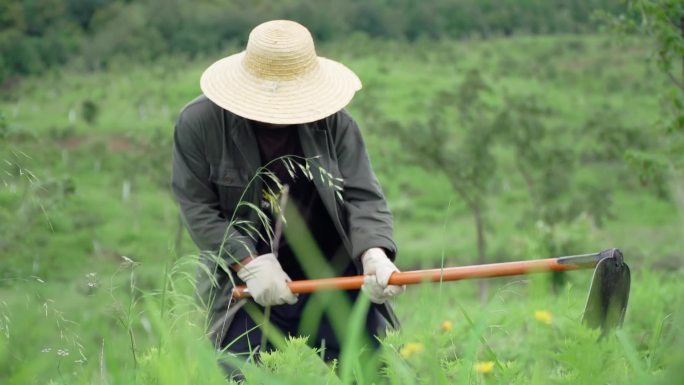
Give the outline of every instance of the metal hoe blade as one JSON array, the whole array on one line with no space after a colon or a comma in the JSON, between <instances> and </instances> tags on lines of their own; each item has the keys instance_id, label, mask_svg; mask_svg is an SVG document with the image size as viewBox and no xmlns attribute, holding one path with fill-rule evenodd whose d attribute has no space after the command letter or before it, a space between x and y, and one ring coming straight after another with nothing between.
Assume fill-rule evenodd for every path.
<instances>
[{"instance_id":1,"label":"metal hoe blade","mask_svg":"<svg viewBox=\"0 0 684 385\"><path fill-rule=\"evenodd\" d=\"M629 266L624 261L623 255L619 249L611 249L601 252L599 261L595 269L582 321L586 325L592 328L601 328L604 332L622 326L628 302L631 279Z\"/></svg>"}]
</instances>

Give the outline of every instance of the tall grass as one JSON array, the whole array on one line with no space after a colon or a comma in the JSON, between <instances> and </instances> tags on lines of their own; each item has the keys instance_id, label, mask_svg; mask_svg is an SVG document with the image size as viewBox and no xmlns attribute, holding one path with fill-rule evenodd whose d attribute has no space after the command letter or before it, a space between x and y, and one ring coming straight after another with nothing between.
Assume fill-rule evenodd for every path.
<instances>
[{"instance_id":1,"label":"tall grass","mask_svg":"<svg viewBox=\"0 0 684 385\"><path fill-rule=\"evenodd\" d=\"M404 327L383 337L378 351L366 351L361 336L368 302L365 298L347 309L343 352L338 362L324 364L317 350L308 346L304 337L279 336L275 351L261 354L260 363L250 362L243 365L246 384L356 383L423 384L598 384L603 383L640 384L676 383L682 379L680 344L682 340L681 314L676 311L682 304L682 291L675 278L661 273L635 272L631 306L624 329L599 340L599 332L585 328L580 322L587 280L569 286L558 296L533 294L548 283L541 276L500 287L483 307L472 294L473 288L463 290L458 283L412 287L397 302L397 309L404 322ZM57 384L160 384L229 383L219 363L229 358L228 352L217 352L205 334L206 309L199 306L195 298L195 271L200 263L196 255L180 257L165 272L163 287L142 290L136 282L135 266L122 261L121 272L99 282L98 288L87 297L97 301L106 312L95 316L98 322L72 321L86 307L81 303L70 303L57 297L44 297L45 283L30 281L18 283L15 288L28 294L1 304L3 333L0 337L0 379L7 384L25 384L46 381ZM106 328L111 330L93 340L93 330ZM535 311L549 312L550 318L535 319ZM443 300L440 307L434 307L438 289ZM342 308L333 300L327 309ZM36 340L26 337L30 332L36 335Z\"/></svg>"}]
</instances>

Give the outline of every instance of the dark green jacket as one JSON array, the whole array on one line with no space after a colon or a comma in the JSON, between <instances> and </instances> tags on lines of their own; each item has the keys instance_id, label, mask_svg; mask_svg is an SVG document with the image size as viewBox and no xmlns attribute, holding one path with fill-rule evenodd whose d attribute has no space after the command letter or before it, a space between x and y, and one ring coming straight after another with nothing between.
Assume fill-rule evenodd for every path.
<instances>
[{"instance_id":1,"label":"dark green jacket","mask_svg":"<svg viewBox=\"0 0 684 385\"><path fill-rule=\"evenodd\" d=\"M257 142L246 120L216 105L204 96L200 96L184 107L178 119L175 130L172 169L172 190L180 206L182 217L191 236L201 251L216 254L220 251L229 264L255 253L254 240L229 225L229 218L245 219L257 223L255 211L243 205L234 217L234 211L241 198L258 205L261 197L261 183L253 183L245 190L261 164ZM360 254L372 247L383 247L393 260L396 253L396 246L392 236L392 218L378 181L372 170L360 130L350 115L343 110L319 121L299 125L299 133L304 156L308 158L316 157L321 166L335 177L343 180L343 201L337 199L334 190L321 180L317 166L311 168L316 188L344 244L346 251L361 273ZM227 274L205 258L208 267L215 271L219 286L217 295L213 302L213 313L227 313L232 285ZM223 319L220 329L224 330L231 319ZM206 291L209 282L197 282Z\"/></svg>"}]
</instances>

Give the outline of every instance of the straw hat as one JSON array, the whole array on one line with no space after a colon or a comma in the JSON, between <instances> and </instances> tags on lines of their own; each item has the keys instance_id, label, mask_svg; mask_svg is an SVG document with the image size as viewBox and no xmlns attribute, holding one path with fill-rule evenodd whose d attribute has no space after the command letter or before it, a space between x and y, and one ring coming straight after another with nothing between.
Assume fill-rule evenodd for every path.
<instances>
[{"instance_id":1,"label":"straw hat","mask_svg":"<svg viewBox=\"0 0 684 385\"><path fill-rule=\"evenodd\" d=\"M353 96L362 87L359 78L349 69L340 63L316 55L312 35L305 27L295 22L286 20L276 20L263 23L253 29L249 36L246 50L219 60L205 70L200 79L201 90L208 98L219 106L245 118L273 124L295 124L316 121L337 112L349 103Z\"/></svg>"}]
</instances>

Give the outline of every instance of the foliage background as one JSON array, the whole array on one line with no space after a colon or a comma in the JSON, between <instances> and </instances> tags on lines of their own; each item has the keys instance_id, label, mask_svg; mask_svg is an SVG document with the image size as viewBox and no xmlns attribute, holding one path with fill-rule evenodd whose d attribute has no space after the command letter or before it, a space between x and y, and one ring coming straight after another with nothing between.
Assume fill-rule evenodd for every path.
<instances>
[{"instance_id":1,"label":"foliage background","mask_svg":"<svg viewBox=\"0 0 684 385\"><path fill-rule=\"evenodd\" d=\"M414 41L418 39L484 37L529 33L574 33L592 30L590 18L593 9L600 8L615 11L620 7L618 0L595 0L574 2L556 1L505 1L441 0L419 1L410 0L334 1L299 0L295 1L238 1L204 0L190 2L178 0L149 0L133 1L109 0L2 0L0 7L0 81L23 75L39 73L68 62L76 62L79 67L89 69L108 68L114 61L156 61L161 56L171 55L192 58L202 54L214 54L231 41L243 46L250 29L261 22L276 18L294 19L306 25L319 41L337 40L351 33L362 33L372 37Z\"/></svg>"},{"instance_id":2,"label":"foliage background","mask_svg":"<svg viewBox=\"0 0 684 385\"><path fill-rule=\"evenodd\" d=\"M216 356L202 336L202 318L192 299L195 249L182 228L168 188L171 136L177 111L199 93L198 80L202 70L217 58L242 49L249 30L262 19L291 18L305 23L316 36L319 54L341 61L358 73L365 87L348 107L362 127L373 163L395 216L400 269L408 269L537 258L621 247L633 269L633 292L624 330L601 342L578 323L591 274L581 271L550 279L546 276L491 280L489 290L472 281L410 288L396 303L404 328L385 339L381 357L386 367L380 380L354 367L355 357L345 359L334 371L317 360L316 353L294 340L247 372L250 383L348 382L355 375L360 384L377 380L389 383L678 383L682 378L682 270L684 186L682 174L682 93L677 84L683 50L677 22L684 11L680 1L368 1L216 1L0 0L0 149L3 161L0 190L0 383L109 383L174 384L223 382ZM489 374L476 371L477 362L496 362ZM551 313L550 325L534 317L537 310Z\"/></svg>"}]
</instances>

